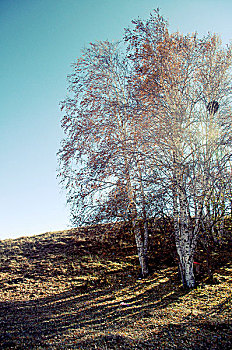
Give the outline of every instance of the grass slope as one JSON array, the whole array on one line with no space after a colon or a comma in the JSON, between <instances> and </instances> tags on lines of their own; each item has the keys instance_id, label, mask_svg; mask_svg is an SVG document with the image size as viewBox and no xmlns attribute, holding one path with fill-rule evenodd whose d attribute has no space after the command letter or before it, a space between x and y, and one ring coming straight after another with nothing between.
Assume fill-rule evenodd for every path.
<instances>
[{"instance_id":1,"label":"grass slope","mask_svg":"<svg viewBox=\"0 0 232 350\"><path fill-rule=\"evenodd\" d=\"M146 280L138 279L138 264L135 247L132 241L121 237L118 231L110 225L100 226L57 232L11 240L0 241L0 349L173 349L232 349L231 329L231 278L232 266L228 249L214 255L215 263L214 284L210 284L204 275L197 289L187 292L182 289L178 277L177 269L170 259L172 249L163 248L157 242L161 239L157 235L154 239L151 252L151 263L152 273Z\"/></svg>"}]
</instances>

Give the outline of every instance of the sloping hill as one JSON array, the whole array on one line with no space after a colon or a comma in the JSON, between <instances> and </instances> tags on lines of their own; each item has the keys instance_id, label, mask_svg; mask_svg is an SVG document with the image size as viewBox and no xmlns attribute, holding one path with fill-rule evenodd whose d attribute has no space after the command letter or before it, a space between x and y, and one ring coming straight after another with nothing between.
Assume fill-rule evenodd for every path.
<instances>
[{"instance_id":1,"label":"sloping hill","mask_svg":"<svg viewBox=\"0 0 232 350\"><path fill-rule=\"evenodd\" d=\"M153 238L151 253L151 275L145 280L138 279L139 266L133 241L128 234L122 234L120 226L101 225L59 232L48 233L32 237L0 241L0 349L157 349L232 349L231 300L231 279L232 265L230 261L231 255L227 249L214 254L215 263L214 284L207 282L207 277L203 275L198 288L189 292L183 291L178 278L177 270L172 258L172 244L166 244L165 249L159 241L163 239L158 232Z\"/></svg>"}]
</instances>

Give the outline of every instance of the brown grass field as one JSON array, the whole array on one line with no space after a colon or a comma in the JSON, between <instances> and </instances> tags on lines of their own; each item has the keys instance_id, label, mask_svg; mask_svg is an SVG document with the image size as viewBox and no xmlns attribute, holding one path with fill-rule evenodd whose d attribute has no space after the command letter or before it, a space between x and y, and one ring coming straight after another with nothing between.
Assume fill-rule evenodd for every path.
<instances>
[{"instance_id":1,"label":"brown grass field","mask_svg":"<svg viewBox=\"0 0 232 350\"><path fill-rule=\"evenodd\" d=\"M204 272L205 260L201 255L202 271L197 289L187 291L182 289L172 251L174 246L160 233L152 236L150 256L151 273L147 279L138 279L139 265L133 240L118 231L110 225L98 226L50 233L17 239L0 241L0 349L97 349L101 350L112 349L211 349L232 349L231 298L231 279L232 271L231 252L227 246L212 254L214 266L213 280L209 280Z\"/></svg>"}]
</instances>

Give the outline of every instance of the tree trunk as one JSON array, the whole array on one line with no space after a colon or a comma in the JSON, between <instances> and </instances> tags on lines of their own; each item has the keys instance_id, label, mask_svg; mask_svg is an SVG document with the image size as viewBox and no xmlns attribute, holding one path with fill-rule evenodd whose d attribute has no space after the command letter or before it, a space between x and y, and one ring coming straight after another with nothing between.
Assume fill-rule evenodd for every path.
<instances>
[{"instance_id":1,"label":"tree trunk","mask_svg":"<svg viewBox=\"0 0 232 350\"><path fill-rule=\"evenodd\" d=\"M129 169L126 158L125 157L126 167L126 175L129 192L129 198L131 202L132 214L131 213L132 223L132 227L133 233L135 237L135 241L137 246L137 251L140 265L141 269L141 273L142 277L146 277L149 273L148 268L148 259L147 255L148 245L148 228L145 232L144 230L144 235L141 234L139 222L137 218L137 211L135 201L135 194L131 184L130 174L128 169ZM147 221L146 219L145 217L145 221Z\"/></svg>"},{"instance_id":2,"label":"tree trunk","mask_svg":"<svg viewBox=\"0 0 232 350\"><path fill-rule=\"evenodd\" d=\"M182 241L181 246L177 246L177 251L179 259L179 269L181 276L182 283L184 288L194 288L196 284L195 279L193 268L193 255L191 252L188 242Z\"/></svg>"},{"instance_id":3,"label":"tree trunk","mask_svg":"<svg viewBox=\"0 0 232 350\"><path fill-rule=\"evenodd\" d=\"M146 243L145 245L146 240L144 240L141 234L140 228L138 223L136 219L133 219L132 222L132 226L135 237L135 239L137 247L138 256L140 264L141 269L141 273L142 277L146 277L149 273L148 265L147 248Z\"/></svg>"},{"instance_id":4,"label":"tree trunk","mask_svg":"<svg viewBox=\"0 0 232 350\"><path fill-rule=\"evenodd\" d=\"M191 229L191 221L188 215L188 211L186 207L186 202L185 202L183 193L178 193L177 190L177 186L173 188L174 197L173 195L174 203L173 201L174 206L173 210L174 216L174 222L175 240L179 261L179 269L183 286L185 288L194 288L196 283L195 282L193 267L193 258L195 246L196 245L192 243L195 241ZM179 194L179 202L178 204L177 197L177 193ZM179 206L179 211L177 209Z\"/></svg>"},{"instance_id":5,"label":"tree trunk","mask_svg":"<svg viewBox=\"0 0 232 350\"><path fill-rule=\"evenodd\" d=\"M148 225L148 221L149 220L145 219L144 224L144 250L146 257L148 254L149 240Z\"/></svg>"}]
</instances>

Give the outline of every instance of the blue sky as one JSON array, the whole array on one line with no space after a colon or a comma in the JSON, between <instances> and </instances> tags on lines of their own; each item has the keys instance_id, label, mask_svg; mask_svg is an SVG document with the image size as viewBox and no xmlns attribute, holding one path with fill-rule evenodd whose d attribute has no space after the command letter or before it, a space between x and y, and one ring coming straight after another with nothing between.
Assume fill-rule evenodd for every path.
<instances>
[{"instance_id":1,"label":"blue sky","mask_svg":"<svg viewBox=\"0 0 232 350\"><path fill-rule=\"evenodd\" d=\"M229 43L232 38L232 26L231 22L232 6L231 0L129 0L0 0L0 176L0 239L24 236L69 228L69 217L65 202L65 193L61 191L56 178L57 161L56 156L63 135L60 126L61 113L59 109L59 102L65 98L67 85L66 77L71 71L70 65L80 54L81 48L97 40L117 40L123 37L123 28L128 26L133 18L146 18L153 9L159 7L162 14L169 20L171 32L178 30L184 33L197 31L201 36L209 31L219 33L224 43Z\"/></svg>"}]
</instances>

